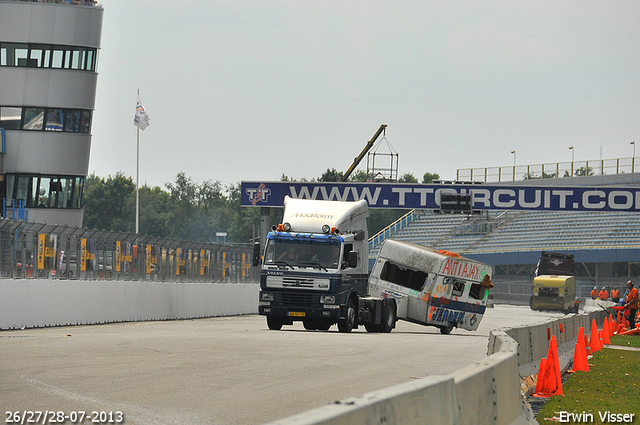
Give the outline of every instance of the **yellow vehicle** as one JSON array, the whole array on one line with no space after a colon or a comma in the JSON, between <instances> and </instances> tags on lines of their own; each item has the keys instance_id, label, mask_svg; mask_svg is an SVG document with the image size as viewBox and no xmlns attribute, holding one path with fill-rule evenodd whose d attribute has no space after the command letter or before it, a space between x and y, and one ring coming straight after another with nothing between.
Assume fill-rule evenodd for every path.
<instances>
[{"instance_id":1,"label":"yellow vehicle","mask_svg":"<svg viewBox=\"0 0 640 425\"><path fill-rule=\"evenodd\" d=\"M557 253L549 253L543 251L537 266L536 274L533 285L533 293L530 300L530 306L532 310L558 310L567 313L578 313L579 302L576 298L576 284L574 275L575 267L574 256L572 255Z\"/></svg>"}]
</instances>

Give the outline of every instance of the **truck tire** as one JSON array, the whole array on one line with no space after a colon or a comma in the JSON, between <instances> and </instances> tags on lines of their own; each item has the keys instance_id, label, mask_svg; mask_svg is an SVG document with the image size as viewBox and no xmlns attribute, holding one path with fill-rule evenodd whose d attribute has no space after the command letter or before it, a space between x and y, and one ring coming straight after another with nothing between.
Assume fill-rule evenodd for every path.
<instances>
[{"instance_id":1,"label":"truck tire","mask_svg":"<svg viewBox=\"0 0 640 425\"><path fill-rule=\"evenodd\" d=\"M385 304L384 313L382 322L379 326L379 332L384 333L390 333L395 326L396 316L395 302L390 301Z\"/></svg>"},{"instance_id":2,"label":"truck tire","mask_svg":"<svg viewBox=\"0 0 640 425\"><path fill-rule=\"evenodd\" d=\"M451 322L447 324L449 325L441 326L439 327L440 329L441 334L447 335L450 334L453 329L454 325Z\"/></svg>"},{"instance_id":3,"label":"truck tire","mask_svg":"<svg viewBox=\"0 0 640 425\"><path fill-rule=\"evenodd\" d=\"M317 321L313 320L304 320L303 323L304 328L307 330L316 330L318 329L318 325Z\"/></svg>"},{"instance_id":4,"label":"truck tire","mask_svg":"<svg viewBox=\"0 0 640 425\"><path fill-rule=\"evenodd\" d=\"M339 319L338 324L338 328L340 332L344 333L348 333L352 331L355 326L356 318L356 312L353 300L349 299L347 306L346 314L344 319Z\"/></svg>"},{"instance_id":5,"label":"truck tire","mask_svg":"<svg viewBox=\"0 0 640 425\"><path fill-rule=\"evenodd\" d=\"M370 333L376 333L380 332L380 325L366 324L365 327L366 331Z\"/></svg>"},{"instance_id":6,"label":"truck tire","mask_svg":"<svg viewBox=\"0 0 640 425\"><path fill-rule=\"evenodd\" d=\"M282 320L280 318L272 316L267 316L267 325L270 330L279 330L282 328L283 324Z\"/></svg>"}]
</instances>

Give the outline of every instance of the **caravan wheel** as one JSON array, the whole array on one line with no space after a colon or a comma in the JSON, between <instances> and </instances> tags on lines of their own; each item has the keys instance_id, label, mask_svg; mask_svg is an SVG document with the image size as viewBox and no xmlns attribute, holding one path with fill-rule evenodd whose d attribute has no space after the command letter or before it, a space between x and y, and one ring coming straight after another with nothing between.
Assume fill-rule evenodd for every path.
<instances>
[{"instance_id":1,"label":"caravan wheel","mask_svg":"<svg viewBox=\"0 0 640 425\"><path fill-rule=\"evenodd\" d=\"M448 325L439 327L440 329L441 334L445 334L446 335L450 334L453 329L454 325L450 322Z\"/></svg>"}]
</instances>

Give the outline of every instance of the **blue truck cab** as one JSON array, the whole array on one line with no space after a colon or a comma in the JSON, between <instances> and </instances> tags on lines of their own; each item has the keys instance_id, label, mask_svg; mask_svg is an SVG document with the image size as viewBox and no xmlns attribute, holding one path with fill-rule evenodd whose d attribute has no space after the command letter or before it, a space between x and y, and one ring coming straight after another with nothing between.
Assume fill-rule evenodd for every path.
<instances>
[{"instance_id":1,"label":"blue truck cab","mask_svg":"<svg viewBox=\"0 0 640 425\"><path fill-rule=\"evenodd\" d=\"M276 226L268 233L261 264L259 304L259 314L266 316L268 329L279 330L284 325L292 325L294 321L301 321L307 330L328 330L334 323L342 333L358 327L358 311L360 298L367 295L368 263L368 242L366 220L368 216L368 207L366 201L323 201L285 197L283 223Z\"/></svg>"}]
</instances>

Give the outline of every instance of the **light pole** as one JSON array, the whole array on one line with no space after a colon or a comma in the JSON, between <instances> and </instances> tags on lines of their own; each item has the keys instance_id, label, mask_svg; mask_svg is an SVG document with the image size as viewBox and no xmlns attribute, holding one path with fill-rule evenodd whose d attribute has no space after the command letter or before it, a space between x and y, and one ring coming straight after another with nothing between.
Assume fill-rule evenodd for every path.
<instances>
[{"instance_id":1,"label":"light pole","mask_svg":"<svg viewBox=\"0 0 640 425\"><path fill-rule=\"evenodd\" d=\"M632 165L632 173L634 173L635 157L635 141L630 141L630 145L631 144L633 148Z\"/></svg>"},{"instance_id":2,"label":"light pole","mask_svg":"<svg viewBox=\"0 0 640 425\"><path fill-rule=\"evenodd\" d=\"M513 154L513 181L515 181L516 177L515 178L516 172L516 152L515 150L511 150L511 154Z\"/></svg>"},{"instance_id":3,"label":"light pole","mask_svg":"<svg viewBox=\"0 0 640 425\"><path fill-rule=\"evenodd\" d=\"M569 150L571 150L571 176L575 175L574 174L574 148L573 146L569 146Z\"/></svg>"}]
</instances>

